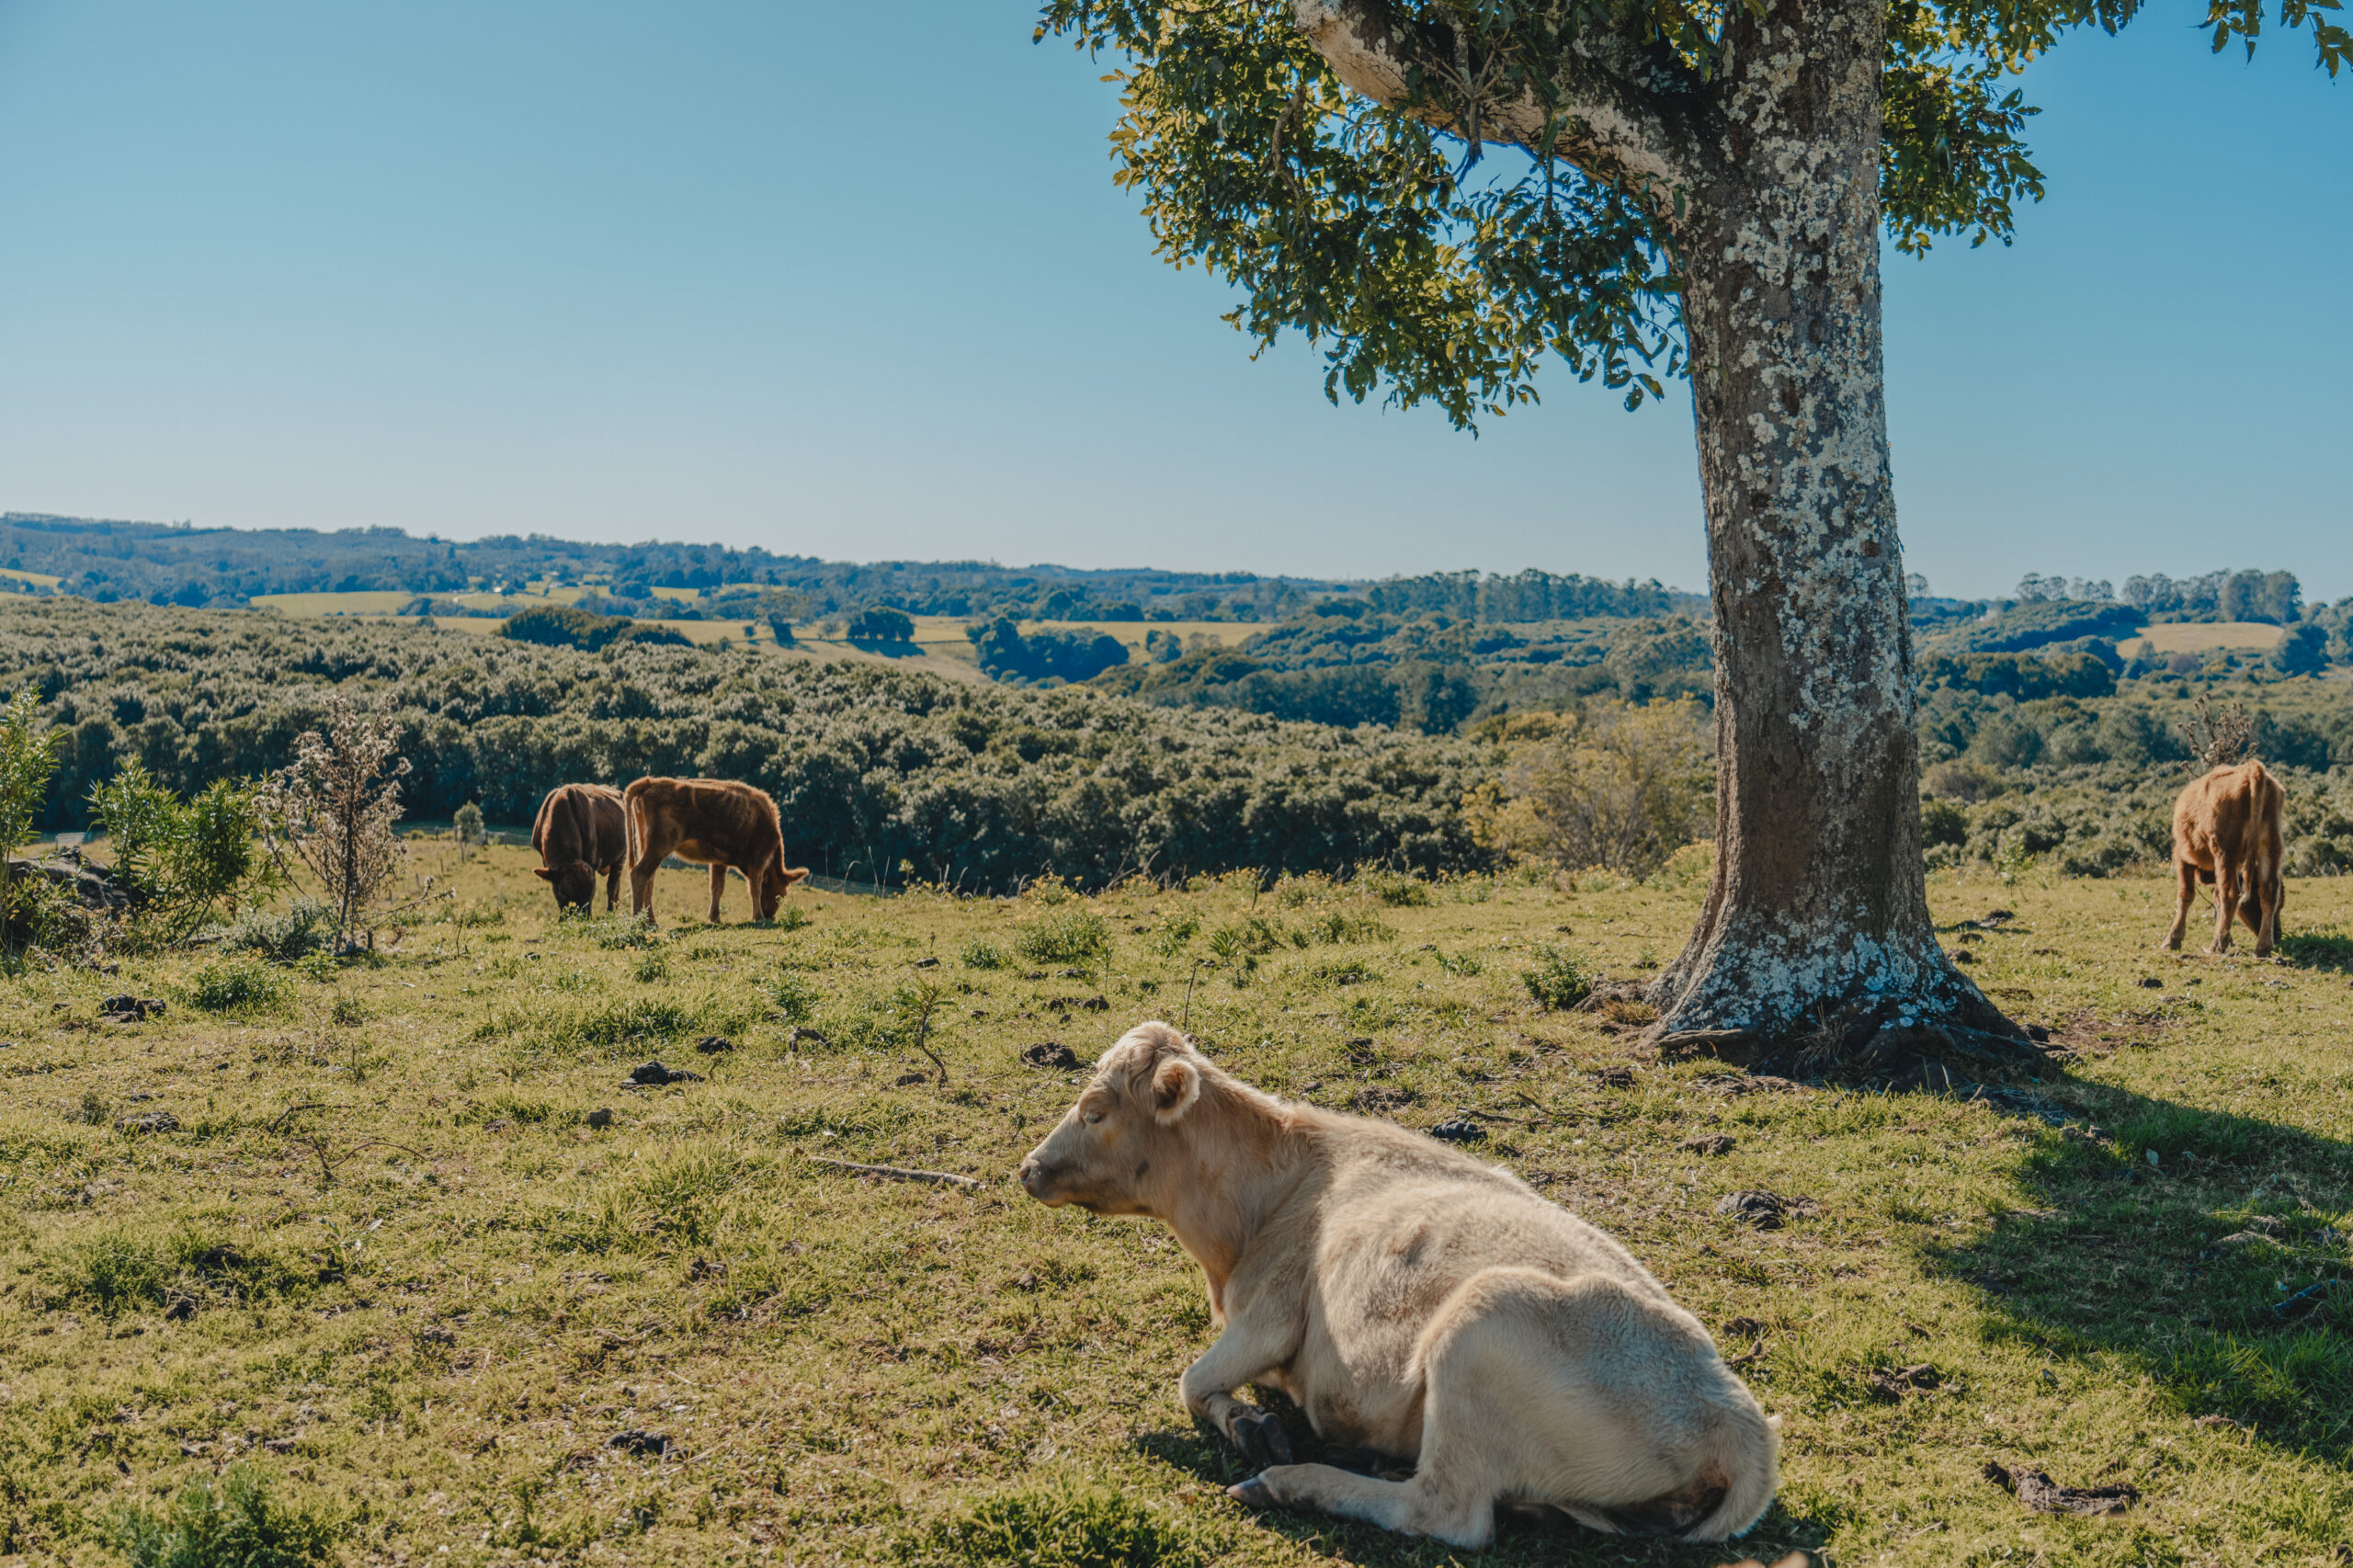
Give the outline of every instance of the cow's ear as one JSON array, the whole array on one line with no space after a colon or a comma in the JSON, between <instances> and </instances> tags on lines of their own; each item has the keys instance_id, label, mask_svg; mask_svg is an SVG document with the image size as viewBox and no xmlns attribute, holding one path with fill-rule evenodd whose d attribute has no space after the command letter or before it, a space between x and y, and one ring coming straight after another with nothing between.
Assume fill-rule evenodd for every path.
<instances>
[{"instance_id":1,"label":"cow's ear","mask_svg":"<svg viewBox=\"0 0 2353 1568\"><path fill-rule=\"evenodd\" d=\"M555 875L551 869L544 867L534 869L534 874L542 880L552 881Z\"/></svg>"},{"instance_id":2,"label":"cow's ear","mask_svg":"<svg viewBox=\"0 0 2353 1568\"><path fill-rule=\"evenodd\" d=\"M1181 1058L1168 1058L1160 1063L1152 1074L1151 1090L1155 1119L1165 1125L1173 1124L1184 1117L1199 1098L1202 1076L1195 1064Z\"/></svg>"}]
</instances>

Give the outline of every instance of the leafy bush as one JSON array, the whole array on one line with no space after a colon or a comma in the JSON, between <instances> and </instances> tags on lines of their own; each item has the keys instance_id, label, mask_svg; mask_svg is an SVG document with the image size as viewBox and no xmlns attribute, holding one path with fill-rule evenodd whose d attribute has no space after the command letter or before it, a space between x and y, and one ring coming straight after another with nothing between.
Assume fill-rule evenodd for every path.
<instances>
[{"instance_id":1,"label":"leafy bush","mask_svg":"<svg viewBox=\"0 0 2353 1568\"><path fill-rule=\"evenodd\" d=\"M1533 965L1522 972L1521 979L1531 998L1546 1010L1561 1010L1575 1006L1592 994L1592 983L1572 955L1550 944L1540 949Z\"/></svg>"},{"instance_id":2,"label":"leafy bush","mask_svg":"<svg viewBox=\"0 0 2353 1568\"><path fill-rule=\"evenodd\" d=\"M131 899L134 921L155 939L175 940L192 933L211 918L220 903L283 881L278 868L257 843L268 815L258 786L238 780L217 779L186 804L153 779L142 762L133 757L113 778L92 787L88 801L91 820L111 837L116 880Z\"/></svg>"},{"instance_id":3,"label":"leafy bush","mask_svg":"<svg viewBox=\"0 0 2353 1568\"><path fill-rule=\"evenodd\" d=\"M1108 958L1111 949L1109 927L1101 915L1086 908L1072 908L1051 914L1020 932L1016 940L1017 950L1036 962L1084 965Z\"/></svg>"},{"instance_id":4,"label":"leafy bush","mask_svg":"<svg viewBox=\"0 0 2353 1568\"><path fill-rule=\"evenodd\" d=\"M1502 785L1472 800L1472 815L1483 841L1516 856L1544 860L1571 870L1599 867L1635 877L1649 877L1678 848L1708 835L1713 824L1713 764L1704 741L1708 715L1695 701L1679 699L1636 708L1612 700L1598 700L1561 722L1557 733L1518 753Z\"/></svg>"},{"instance_id":5,"label":"leafy bush","mask_svg":"<svg viewBox=\"0 0 2353 1568\"><path fill-rule=\"evenodd\" d=\"M506 619L498 634L511 641L593 651L603 648L633 624L628 617L608 617L569 606L553 605L530 608Z\"/></svg>"},{"instance_id":6,"label":"leafy bush","mask_svg":"<svg viewBox=\"0 0 2353 1568\"><path fill-rule=\"evenodd\" d=\"M1066 682L1080 682L1129 662L1126 646L1106 633L1043 628L1025 634L1011 617L1000 617L990 622L966 628L983 670L999 680L1040 680L1058 678Z\"/></svg>"},{"instance_id":7,"label":"leafy bush","mask_svg":"<svg viewBox=\"0 0 2353 1568\"><path fill-rule=\"evenodd\" d=\"M99 1533L136 1568L307 1568L329 1560L342 1533L339 1524L324 1514L282 1504L275 1499L271 1482L260 1471L235 1464L215 1480L208 1475L194 1476L159 1514L135 1506L122 1507L107 1520Z\"/></svg>"},{"instance_id":8,"label":"leafy bush","mask_svg":"<svg viewBox=\"0 0 2353 1568\"><path fill-rule=\"evenodd\" d=\"M909 643L913 642L915 627L913 619L903 611L876 606L861 611L849 620L845 631L845 637L853 642L864 641L892 644Z\"/></svg>"},{"instance_id":9,"label":"leafy bush","mask_svg":"<svg viewBox=\"0 0 2353 1568\"><path fill-rule=\"evenodd\" d=\"M1383 904L1393 907L1417 907L1429 905L1433 900L1427 884L1412 876L1386 869L1379 869L1359 873L1354 884Z\"/></svg>"},{"instance_id":10,"label":"leafy bush","mask_svg":"<svg viewBox=\"0 0 2353 1568\"><path fill-rule=\"evenodd\" d=\"M0 711L0 858L12 853L29 839L56 769L58 748L65 737L42 720L40 694L28 687L20 687ZM17 926L22 896L17 879L0 874L0 920L12 929Z\"/></svg>"},{"instance_id":11,"label":"leafy bush","mask_svg":"<svg viewBox=\"0 0 2353 1568\"><path fill-rule=\"evenodd\" d=\"M328 948L333 937L335 911L322 901L306 895L297 897L284 912L248 910L233 922L207 932L222 952L250 951L274 962L289 963Z\"/></svg>"},{"instance_id":12,"label":"leafy bush","mask_svg":"<svg viewBox=\"0 0 2353 1568\"><path fill-rule=\"evenodd\" d=\"M988 941L977 937L967 944L961 954L961 961L966 968L987 971L1000 970L1007 967L1007 959L1002 950Z\"/></svg>"},{"instance_id":13,"label":"leafy bush","mask_svg":"<svg viewBox=\"0 0 2353 1568\"><path fill-rule=\"evenodd\" d=\"M250 957L227 957L210 962L198 971L189 986L190 1002L200 1010L220 1014L246 1015L283 1012L290 1006L293 993L290 979Z\"/></svg>"}]
</instances>

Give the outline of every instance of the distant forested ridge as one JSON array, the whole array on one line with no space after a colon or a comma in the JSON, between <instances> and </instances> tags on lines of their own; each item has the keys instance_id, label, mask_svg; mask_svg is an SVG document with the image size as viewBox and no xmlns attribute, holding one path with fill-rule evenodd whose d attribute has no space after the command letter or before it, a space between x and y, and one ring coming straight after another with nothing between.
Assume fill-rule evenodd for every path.
<instances>
[{"instance_id":1,"label":"distant forested ridge","mask_svg":"<svg viewBox=\"0 0 2353 1568\"><path fill-rule=\"evenodd\" d=\"M439 631L413 622L278 619L235 613L17 600L0 604L0 696L30 686L67 736L42 825L84 826L89 789L134 757L180 792L284 766L337 685L392 704L412 770L401 787L410 814L446 819L472 800L494 821L529 822L546 790L573 779L622 784L647 773L746 778L778 798L793 858L826 873L893 882L918 876L977 892L1051 871L1093 886L1138 871L1183 876L1243 869L1335 871L1370 862L1428 873L1477 869L1492 858L1473 841L1460 802L1494 772L1494 748L1464 740L1295 723L1230 710L1173 711L1082 689L1031 690L960 683L870 663L821 664L740 647L710 651L618 640L597 652Z\"/></svg>"},{"instance_id":2,"label":"distant forested ridge","mask_svg":"<svg viewBox=\"0 0 2353 1568\"><path fill-rule=\"evenodd\" d=\"M1532 569L1507 575L1466 571L1388 579L1370 585L1366 597L1374 611L1403 618L1431 612L1477 623L1535 622L1610 617L1644 617L1705 609L1703 596L1677 593L1655 582L1615 584L1575 574L1559 575Z\"/></svg>"},{"instance_id":3,"label":"distant forested ridge","mask_svg":"<svg viewBox=\"0 0 2353 1568\"><path fill-rule=\"evenodd\" d=\"M264 594L404 591L425 597L536 582L597 585L610 602L594 608L641 616L681 613L681 606L654 598L654 589L781 588L799 594L813 619L883 606L919 615L1018 617L1051 619L1273 620L1294 612L1316 597L1352 591L1343 581L1148 569L1083 570L1050 565L1008 567L983 562L857 563L723 546L654 542L629 545L582 543L537 535L455 542L382 528L336 531L233 529L0 513L0 569L60 578L56 591L106 603L134 599L188 608L234 608Z\"/></svg>"}]
</instances>

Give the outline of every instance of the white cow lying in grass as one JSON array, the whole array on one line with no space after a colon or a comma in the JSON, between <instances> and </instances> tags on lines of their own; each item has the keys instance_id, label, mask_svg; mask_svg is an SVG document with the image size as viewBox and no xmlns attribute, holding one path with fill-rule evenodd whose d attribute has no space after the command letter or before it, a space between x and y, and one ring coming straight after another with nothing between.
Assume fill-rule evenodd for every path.
<instances>
[{"instance_id":1,"label":"white cow lying in grass","mask_svg":"<svg viewBox=\"0 0 2353 1568\"><path fill-rule=\"evenodd\" d=\"M1165 1022L1139 1025L1102 1056L1094 1082L1019 1171L1026 1191L1045 1204L1164 1220L1205 1272L1217 1340L1180 1380L1183 1401L1266 1469L1231 1491L1245 1503L1313 1507L1474 1549L1492 1540L1497 1506L1550 1505L1598 1529L1721 1540L1750 1527L1777 1490L1778 1425L1719 1357L1704 1327L1614 1240L1540 1197L1518 1178L1405 1129L1277 1100L1223 1074ZM1411 1479L1392 1482L1319 1464L1295 1464L1279 1421L1233 1396L1252 1381L1281 1390L1301 1404L1320 1437L1415 1464Z\"/></svg>"}]
</instances>

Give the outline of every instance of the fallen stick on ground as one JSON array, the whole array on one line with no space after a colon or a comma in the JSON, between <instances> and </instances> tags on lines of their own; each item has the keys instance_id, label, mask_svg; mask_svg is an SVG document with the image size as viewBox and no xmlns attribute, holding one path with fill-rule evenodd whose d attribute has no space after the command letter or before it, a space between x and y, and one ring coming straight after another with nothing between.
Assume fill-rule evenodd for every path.
<instances>
[{"instance_id":1,"label":"fallen stick on ground","mask_svg":"<svg viewBox=\"0 0 2353 1568\"><path fill-rule=\"evenodd\" d=\"M954 1184L976 1188L985 1185L978 1179L955 1174L887 1165L861 1164L825 1156L808 1155L811 1162L858 1173L900 1179Z\"/></svg>"}]
</instances>

